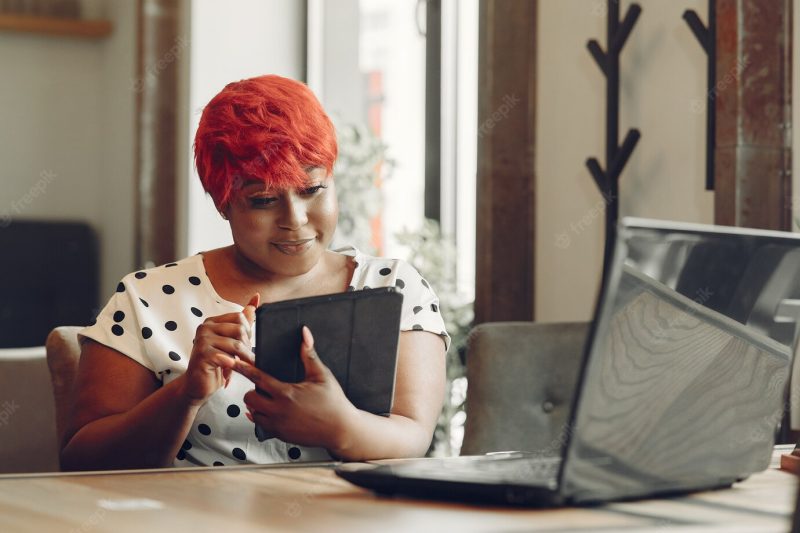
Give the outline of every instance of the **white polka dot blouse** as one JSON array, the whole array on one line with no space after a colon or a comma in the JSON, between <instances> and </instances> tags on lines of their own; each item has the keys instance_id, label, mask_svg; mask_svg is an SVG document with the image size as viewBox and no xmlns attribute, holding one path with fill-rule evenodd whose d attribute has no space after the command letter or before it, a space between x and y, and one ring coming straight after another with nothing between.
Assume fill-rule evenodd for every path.
<instances>
[{"instance_id":1,"label":"white polka dot blouse","mask_svg":"<svg viewBox=\"0 0 800 533\"><path fill-rule=\"evenodd\" d=\"M206 274L201 253L176 262L129 274L118 284L116 292L91 325L81 330L78 336L90 338L122 353L152 371L165 385L185 372L196 328L208 317L243 310L242 306L224 299L217 294ZM244 395L254 387L249 380L234 372L228 387L219 390L201 407L182 447L174 461L174 466L218 466L250 463L261 464L285 462L331 460L325 449L299 446L273 438L262 442L255 436L254 425L245 416ZM438 298L425 279L411 265L401 260L368 256L353 248L344 248L336 252L353 257L356 265L348 290L396 286L404 295L400 331L423 330L441 336L448 348L450 341L439 310Z\"/></svg>"}]
</instances>

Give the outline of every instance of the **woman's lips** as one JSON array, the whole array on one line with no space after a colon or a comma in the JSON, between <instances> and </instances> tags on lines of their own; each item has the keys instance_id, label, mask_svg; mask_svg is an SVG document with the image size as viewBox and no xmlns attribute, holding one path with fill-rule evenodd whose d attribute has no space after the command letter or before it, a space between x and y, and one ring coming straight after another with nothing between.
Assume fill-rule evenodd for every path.
<instances>
[{"instance_id":1,"label":"woman's lips","mask_svg":"<svg viewBox=\"0 0 800 533\"><path fill-rule=\"evenodd\" d=\"M279 251L287 255L300 255L310 249L313 243L314 238L295 241L283 241L270 243Z\"/></svg>"}]
</instances>

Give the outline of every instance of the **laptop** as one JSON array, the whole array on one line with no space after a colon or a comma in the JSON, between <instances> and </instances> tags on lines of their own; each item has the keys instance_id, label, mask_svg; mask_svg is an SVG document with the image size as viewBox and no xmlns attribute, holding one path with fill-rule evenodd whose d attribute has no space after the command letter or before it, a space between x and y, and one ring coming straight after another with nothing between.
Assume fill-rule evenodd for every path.
<instances>
[{"instance_id":1,"label":"laptop","mask_svg":"<svg viewBox=\"0 0 800 533\"><path fill-rule=\"evenodd\" d=\"M778 426L783 418L792 357L796 350L800 312L800 236L781 232L625 218L618 225L611 261L606 269L589 334L561 450L554 456L535 450L449 458L409 459L342 465L335 472L344 479L381 494L538 506L561 506L686 493L726 487L768 467Z\"/></svg>"}]
</instances>

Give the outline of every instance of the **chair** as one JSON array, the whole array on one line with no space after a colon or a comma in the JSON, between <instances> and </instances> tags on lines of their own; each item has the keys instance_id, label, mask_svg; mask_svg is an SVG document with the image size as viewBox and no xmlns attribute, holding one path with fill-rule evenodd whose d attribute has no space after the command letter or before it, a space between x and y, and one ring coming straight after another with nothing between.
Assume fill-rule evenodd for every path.
<instances>
[{"instance_id":1,"label":"chair","mask_svg":"<svg viewBox=\"0 0 800 533\"><path fill-rule=\"evenodd\" d=\"M98 245L94 230L84 223L72 222L25 220L14 220L0 230L0 250L6 251L0 264L0 333L0 349L43 345L48 334L54 327L63 324L87 324L98 312Z\"/></svg>"},{"instance_id":2,"label":"chair","mask_svg":"<svg viewBox=\"0 0 800 533\"><path fill-rule=\"evenodd\" d=\"M478 325L471 331L468 339L466 360L468 387L467 394L465 431L461 454L467 455L510 450L535 451L550 454L558 454L567 436L568 415L589 327L589 323L563 323L541 324L526 322L498 322Z\"/></svg>"},{"instance_id":3,"label":"chair","mask_svg":"<svg viewBox=\"0 0 800 533\"><path fill-rule=\"evenodd\" d=\"M77 373L81 349L77 338L77 334L81 327L73 326L62 326L52 330L46 339L46 348L47 364L49 368L52 387L52 393L55 400L55 430L60 448L66 428L66 423L71 407L71 389Z\"/></svg>"},{"instance_id":4,"label":"chair","mask_svg":"<svg viewBox=\"0 0 800 533\"><path fill-rule=\"evenodd\" d=\"M45 472L59 470L58 449L54 424L54 400L45 355L45 346L29 348L12 348L0 350L0 473Z\"/></svg>"}]
</instances>

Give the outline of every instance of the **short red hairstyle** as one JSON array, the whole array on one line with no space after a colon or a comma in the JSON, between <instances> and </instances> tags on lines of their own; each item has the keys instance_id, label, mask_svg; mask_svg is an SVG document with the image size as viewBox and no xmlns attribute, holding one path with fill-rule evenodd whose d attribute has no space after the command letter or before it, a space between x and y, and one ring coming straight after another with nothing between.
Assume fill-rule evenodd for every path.
<instances>
[{"instance_id":1,"label":"short red hairstyle","mask_svg":"<svg viewBox=\"0 0 800 533\"><path fill-rule=\"evenodd\" d=\"M331 176L338 151L335 131L332 122L311 90L304 83L274 75L267 75L230 83L210 101L203 111L194 142L195 164L205 191L210 194L218 208L223 209L228 205L232 191L243 184L242 179L260 180L278 190L305 186L307 167L324 167Z\"/></svg>"}]
</instances>

